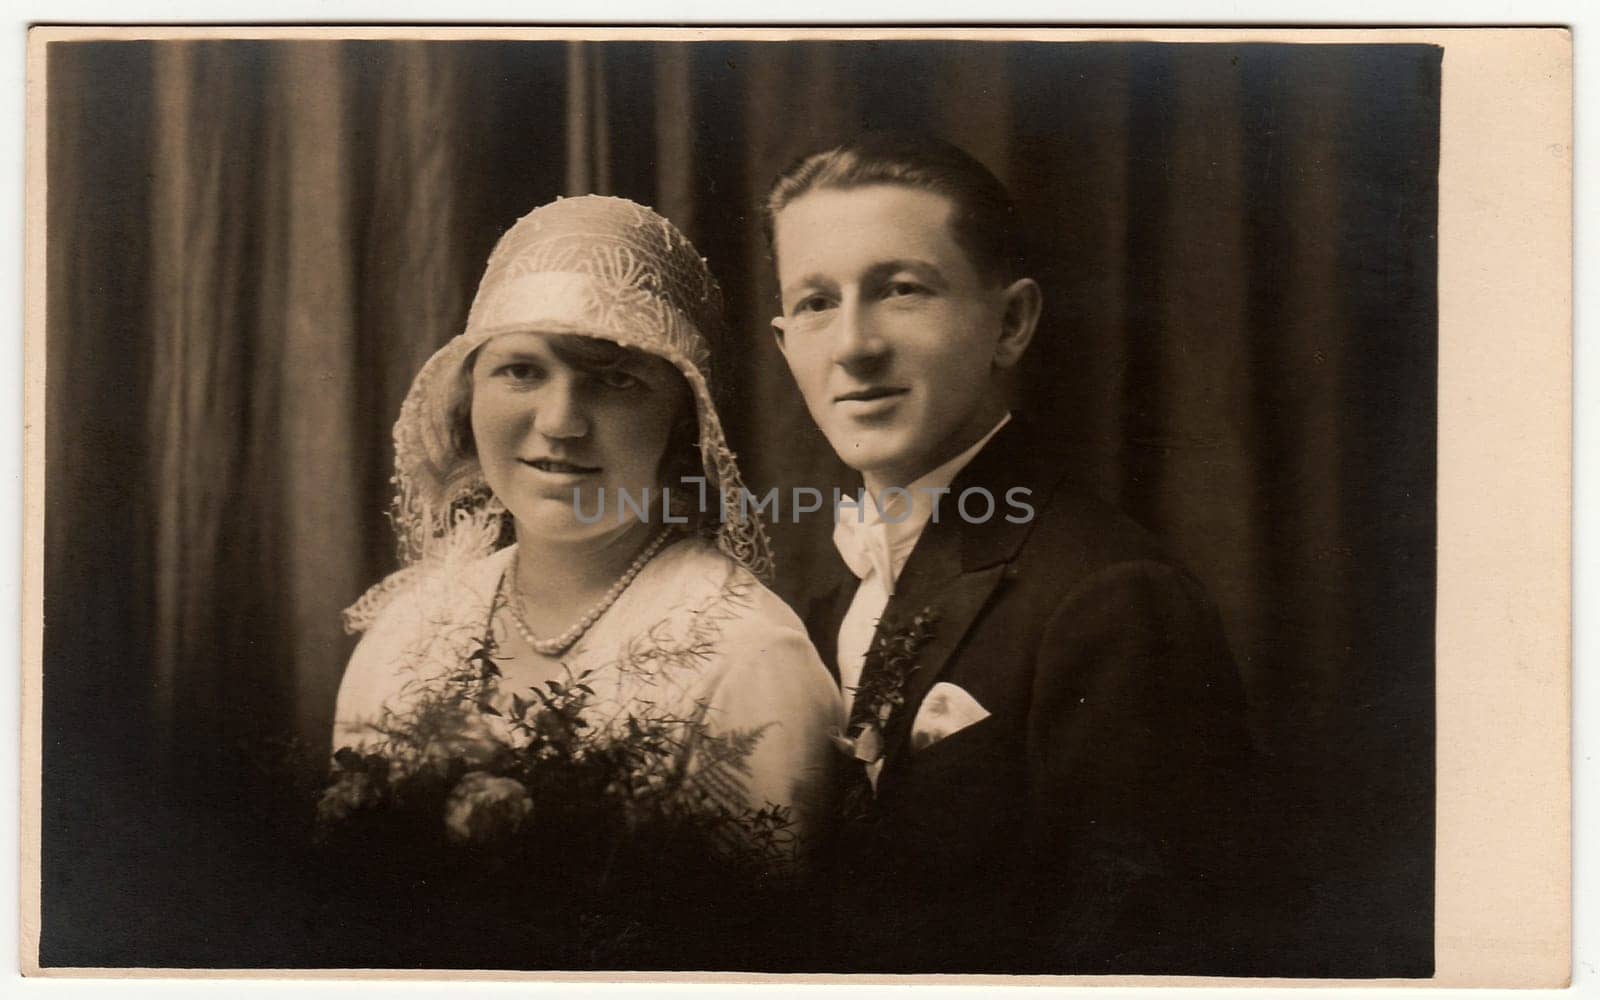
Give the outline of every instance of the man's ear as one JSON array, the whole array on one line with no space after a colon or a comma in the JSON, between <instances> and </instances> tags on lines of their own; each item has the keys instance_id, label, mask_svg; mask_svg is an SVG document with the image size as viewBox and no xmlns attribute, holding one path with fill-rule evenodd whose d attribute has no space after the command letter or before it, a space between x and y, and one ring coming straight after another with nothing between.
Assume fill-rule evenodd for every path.
<instances>
[{"instance_id":1,"label":"man's ear","mask_svg":"<svg viewBox=\"0 0 1600 1000\"><path fill-rule=\"evenodd\" d=\"M775 342L781 353L786 353L784 336L785 334L785 317L778 316L771 319Z\"/></svg>"},{"instance_id":2,"label":"man's ear","mask_svg":"<svg viewBox=\"0 0 1600 1000\"><path fill-rule=\"evenodd\" d=\"M1002 310L1001 333L995 347L994 364L1000 369L1008 369L1016 365L1027 349L1035 333L1042 309L1042 290L1033 278L1022 278L1007 286L1001 293Z\"/></svg>"}]
</instances>

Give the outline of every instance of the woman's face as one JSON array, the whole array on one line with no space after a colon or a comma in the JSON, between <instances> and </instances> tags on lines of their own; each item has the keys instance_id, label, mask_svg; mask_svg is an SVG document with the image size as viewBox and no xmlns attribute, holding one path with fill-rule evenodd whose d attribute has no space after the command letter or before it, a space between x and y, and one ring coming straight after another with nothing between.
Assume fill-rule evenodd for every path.
<instances>
[{"instance_id":1,"label":"woman's face","mask_svg":"<svg viewBox=\"0 0 1600 1000\"><path fill-rule=\"evenodd\" d=\"M662 460L676 415L689 403L688 386L677 369L664 359L628 350L613 362L591 363L578 352L562 350L555 336L530 332L499 335L482 345L471 367L471 424L478 456L488 485L515 517L519 541L575 542L604 539L637 523L637 513L628 506L619 525L620 494L626 492L634 505L643 506L648 489L650 516L659 516Z\"/></svg>"}]
</instances>

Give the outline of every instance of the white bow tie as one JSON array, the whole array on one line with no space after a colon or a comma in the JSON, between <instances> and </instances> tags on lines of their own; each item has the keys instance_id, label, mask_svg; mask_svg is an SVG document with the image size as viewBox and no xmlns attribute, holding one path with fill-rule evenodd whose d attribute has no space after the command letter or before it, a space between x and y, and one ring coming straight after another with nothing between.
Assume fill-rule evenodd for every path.
<instances>
[{"instance_id":1,"label":"white bow tie","mask_svg":"<svg viewBox=\"0 0 1600 1000\"><path fill-rule=\"evenodd\" d=\"M917 532L892 531L892 526L877 518L862 521L847 513L837 519L833 536L834 543L846 565L858 579L865 579L871 574L876 574L886 593L893 595L897 572L895 549L915 542Z\"/></svg>"}]
</instances>

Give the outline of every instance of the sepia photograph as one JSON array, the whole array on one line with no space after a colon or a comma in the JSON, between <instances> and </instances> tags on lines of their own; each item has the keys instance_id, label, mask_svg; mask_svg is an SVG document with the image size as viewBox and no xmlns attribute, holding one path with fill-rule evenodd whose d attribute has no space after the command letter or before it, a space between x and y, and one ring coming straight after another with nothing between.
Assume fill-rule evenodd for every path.
<instances>
[{"instance_id":1,"label":"sepia photograph","mask_svg":"<svg viewBox=\"0 0 1600 1000\"><path fill-rule=\"evenodd\" d=\"M27 359L42 402L42 629L37 678L37 970L434 970L1428 980L1435 975L1440 879L1441 92L1448 46L1425 40L1145 40L999 31L869 37L846 32L205 31L138 36L39 28L30 40L42 324Z\"/></svg>"}]
</instances>

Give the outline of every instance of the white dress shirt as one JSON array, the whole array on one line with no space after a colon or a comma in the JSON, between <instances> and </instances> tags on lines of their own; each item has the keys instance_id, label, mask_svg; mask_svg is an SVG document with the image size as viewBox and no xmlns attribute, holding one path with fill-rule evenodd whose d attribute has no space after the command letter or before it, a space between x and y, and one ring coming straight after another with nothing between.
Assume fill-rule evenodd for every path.
<instances>
[{"instance_id":1,"label":"white dress shirt","mask_svg":"<svg viewBox=\"0 0 1600 1000\"><path fill-rule=\"evenodd\" d=\"M837 655L845 715L848 720L867 650L899 576L933 514L937 498L947 495L951 483L998 431L1012 418L1008 412L987 434L963 452L913 482L904 491L884 490L892 496L874 498L869 492L860 508L842 505L836 516L834 542L847 565L861 580L839 629ZM954 499L941 510L940 516L955 516ZM886 509L878 510L876 499L883 499Z\"/></svg>"}]
</instances>

